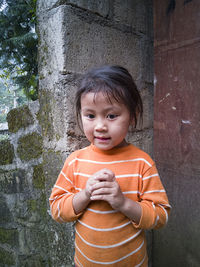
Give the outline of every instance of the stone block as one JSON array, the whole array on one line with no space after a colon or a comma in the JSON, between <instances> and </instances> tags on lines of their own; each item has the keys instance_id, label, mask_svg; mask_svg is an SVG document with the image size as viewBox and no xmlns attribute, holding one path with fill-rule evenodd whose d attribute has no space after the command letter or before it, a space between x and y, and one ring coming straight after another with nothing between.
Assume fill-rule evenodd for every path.
<instances>
[{"instance_id":1,"label":"stone block","mask_svg":"<svg viewBox=\"0 0 200 267\"><path fill-rule=\"evenodd\" d=\"M61 152L66 153L66 151L73 151L78 148L79 144L86 142L82 140L82 136L77 136L77 131L75 119L75 113L74 98L76 89L75 86L77 80L74 76L69 74L59 79L59 82L54 84L55 89L50 91L44 90L41 93L40 98L41 104L40 111L38 115L38 119L40 124L42 128L43 142L43 147L48 150L53 149L59 153ZM47 84L51 81L46 79Z\"/></svg>"},{"instance_id":2,"label":"stone block","mask_svg":"<svg viewBox=\"0 0 200 267\"><path fill-rule=\"evenodd\" d=\"M1 225L5 225L10 222L13 222L13 217L11 212L10 211L6 202L6 199L2 196L0 194L0 223Z\"/></svg>"},{"instance_id":3,"label":"stone block","mask_svg":"<svg viewBox=\"0 0 200 267\"><path fill-rule=\"evenodd\" d=\"M64 14L65 26L64 30L65 42L69 47L64 56L65 56L66 70L79 73L85 72L87 69L97 65L110 64L119 64L127 67L136 80L139 78L142 65L141 54L142 52L140 48L141 46L139 38L138 38L131 33L124 32L120 30L100 24L98 21L88 21L84 19L84 17L74 15L68 7L63 10Z\"/></svg>"},{"instance_id":4,"label":"stone block","mask_svg":"<svg viewBox=\"0 0 200 267\"><path fill-rule=\"evenodd\" d=\"M15 263L15 257L13 253L6 250L2 248L1 247L0 254L0 263L2 267L5 266L16 266Z\"/></svg>"},{"instance_id":5,"label":"stone block","mask_svg":"<svg viewBox=\"0 0 200 267\"><path fill-rule=\"evenodd\" d=\"M12 144L11 144L9 140L2 140L0 143L0 165L4 165L11 164L13 162L14 156L14 148Z\"/></svg>"},{"instance_id":6,"label":"stone block","mask_svg":"<svg viewBox=\"0 0 200 267\"><path fill-rule=\"evenodd\" d=\"M46 222L41 222L43 223L35 223L29 224L27 223L20 229L19 234L18 258L18 262L19 262L17 266L38 267L52 266L53 265L47 263L49 263L49 255L48 236L49 234L47 230L47 226Z\"/></svg>"},{"instance_id":7,"label":"stone block","mask_svg":"<svg viewBox=\"0 0 200 267\"><path fill-rule=\"evenodd\" d=\"M7 118L8 126L10 132L15 133L21 128L25 128L30 125L33 124L33 117L28 107L29 106L24 106L17 108L13 109L7 114Z\"/></svg>"},{"instance_id":8,"label":"stone block","mask_svg":"<svg viewBox=\"0 0 200 267\"><path fill-rule=\"evenodd\" d=\"M26 183L25 177L26 175L24 170L23 170L17 169L19 170L9 170L11 171L0 170L0 192L7 194L21 193L25 191L27 186Z\"/></svg>"},{"instance_id":9,"label":"stone block","mask_svg":"<svg viewBox=\"0 0 200 267\"><path fill-rule=\"evenodd\" d=\"M142 0L124 0L123 2L120 0L115 0L114 3L113 19L117 22L120 23L130 26L137 32L146 34L151 38L153 38L153 8L152 1Z\"/></svg>"},{"instance_id":10,"label":"stone block","mask_svg":"<svg viewBox=\"0 0 200 267\"><path fill-rule=\"evenodd\" d=\"M17 152L21 160L28 161L32 159L40 157L42 153L42 136L35 132L33 132L33 133L22 136L18 141L18 145Z\"/></svg>"},{"instance_id":11,"label":"stone block","mask_svg":"<svg viewBox=\"0 0 200 267\"><path fill-rule=\"evenodd\" d=\"M52 266L74 266L74 230L73 223L61 224L59 224L55 222L50 217L49 226L49 240L51 240L51 242L49 242L49 249L51 252L51 262ZM62 248L65 248L64 253Z\"/></svg>"},{"instance_id":12,"label":"stone block","mask_svg":"<svg viewBox=\"0 0 200 267\"><path fill-rule=\"evenodd\" d=\"M85 0L51 0L47 1L38 1L38 13L44 12L44 11L58 7L62 5L70 5L74 7L80 8L92 12L101 16L105 17L109 16L110 13L112 9L113 3L113 1L111 0L95 0L97 1Z\"/></svg>"},{"instance_id":13,"label":"stone block","mask_svg":"<svg viewBox=\"0 0 200 267\"><path fill-rule=\"evenodd\" d=\"M27 200L27 203L28 209L31 215L28 221L35 222L42 220L46 220L47 208L46 196L43 192L40 197L37 199L31 199Z\"/></svg>"},{"instance_id":14,"label":"stone block","mask_svg":"<svg viewBox=\"0 0 200 267\"><path fill-rule=\"evenodd\" d=\"M144 53L141 48L141 44L142 40L131 32L124 32L121 30L113 27L105 26L101 20L101 22L93 20L93 18L88 19L80 14L76 14L70 6L62 6L53 11L46 16L40 17L40 23L44 28L40 27L40 35L44 37L40 41L40 51L42 60L40 62L41 76L49 78L48 72L52 72L55 77L58 72L63 74L72 73L82 73L94 66L106 64L119 64L128 68L136 80L140 79L143 66L142 54ZM49 25L48 29L45 25Z\"/></svg>"},{"instance_id":15,"label":"stone block","mask_svg":"<svg viewBox=\"0 0 200 267\"><path fill-rule=\"evenodd\" d=\"M66 3L69 4L73 5L73 6L81 8L85 10L88 10L94 13L104 17L108 17L112 9L113 3L113 1L111 0L98 0L94 1L88 0L89 1L81 0L67 0Z\"/></svg>"},{"instance_id":16,"label":"stone block","mask_svg":"<svg viewBox=\"0 0 200 267\"><path fill-rule=\"evenodd\" d=\"M45 182L47 193L50 197L50 193L52 188L56 181L61 169L63 166L65 160L65 156L63 157L64 156L60 153L50 150L49 151L45 151L43 154L44 162L44 166Z\"/></svg>"},{"instance_id":17,"label":"stone block","mask_svg":"<svg viewBox=\"0 0 200 267\"><path fill-rule=\"evenodd\" d=\"M0 243L3 244L8 244L13 247L17 246L18 242L18 231L15 229L10 229L0 228Z\"/></svg>"}]
</instances>

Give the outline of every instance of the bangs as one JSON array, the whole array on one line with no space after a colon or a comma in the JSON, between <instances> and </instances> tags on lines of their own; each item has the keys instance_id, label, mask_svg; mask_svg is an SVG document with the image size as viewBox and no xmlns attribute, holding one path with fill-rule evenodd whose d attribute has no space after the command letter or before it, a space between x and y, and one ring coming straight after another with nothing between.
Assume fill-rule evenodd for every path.
<instances>
[{"instance_id":1,"label":"bangs","mask_svg":"<svg viewBox=\"0 0 200 267\"><path fill-rule=\"evenodd\" d=\"M109 84L104 81L100 80L96 81L92 80L87 84L87 88L84 88L83 92L83 96L84 95L91 92L92 93L94 93L94 103L98 93L102 93L109 103L113 104L113 101L115 101L119 103L126 104L126 99L123 88L114 84L109 83Z\"/></svg>"}]
</instances>

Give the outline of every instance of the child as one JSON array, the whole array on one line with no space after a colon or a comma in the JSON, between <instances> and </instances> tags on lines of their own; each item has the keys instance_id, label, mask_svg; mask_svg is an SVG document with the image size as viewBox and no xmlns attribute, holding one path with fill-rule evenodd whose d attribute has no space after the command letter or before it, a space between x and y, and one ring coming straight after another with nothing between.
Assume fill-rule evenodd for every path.
<instances>
[{"instance_id":1,"label":"child","mask_svg":"<svg viewBox=\"0 0 200 267\"><path fill-rule=\"evenodd\" d=\"M76 221L75 234L75 265L87 267L94 266L148 266L148 259L146 251L146 243L144 229L159 228L167 223L170 207L167 196L159 177L155 164L149 155L132 145L126 142L125 138L130 125L136 127L138 116L142 114L142 103L139 93L131 76L125 68L118 66L104 66L90 71L84 76L76 95L76 107L78 119L85 134L92 145L74 152L68 157L53 189L50 199L52 217L59 222Z\"/></svg>"}]
</instances>

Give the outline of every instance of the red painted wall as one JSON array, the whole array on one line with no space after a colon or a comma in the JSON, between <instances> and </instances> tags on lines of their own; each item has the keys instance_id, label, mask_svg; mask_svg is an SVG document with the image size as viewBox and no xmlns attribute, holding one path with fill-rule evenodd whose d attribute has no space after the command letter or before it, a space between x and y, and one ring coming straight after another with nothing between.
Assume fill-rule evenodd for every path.
<instances>
[{"instance_id":1,"label":"red painted wall","mask_svg":"<svg viewBox=\"0 0 200 267\"><path fill-rule=\"evenodd\" d=\"M154 115L154 150L155 160L159 169L161 178L166 188L173 209L169 221L168 226L162 230L154 231L153 250L153 267L167 267L171 266L182 267L200 267L200 255L199 251L200 245L200 0L182 0L166 1L154 0L154 30L155 34L154 38L155 50L154 62L155 84Z\"/></svg>"}]
</instances>

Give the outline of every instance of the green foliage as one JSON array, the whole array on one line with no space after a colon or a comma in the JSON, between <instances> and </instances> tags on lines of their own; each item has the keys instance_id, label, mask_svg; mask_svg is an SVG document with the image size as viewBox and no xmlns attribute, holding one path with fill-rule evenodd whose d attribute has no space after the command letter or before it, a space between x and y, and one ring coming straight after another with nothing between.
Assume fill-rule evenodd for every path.
<instances>
[{"instance_id":1,"label":"green foliage","mask_svg":"<svg viewBox=\"0 0 200 267\"><path fill-rule=\"evenodd\" d=\"M37 100L38 84L37 54L37 44L38 40L37 35L35 32L36 16L36 0L0 0L0 26L0 53L1 67L4 71L0 76L5 80L11 79L18 88L23 89L27 97L33 100Z\"/></svg>"},{"instance_id":2,"label":"green foliage","mask_svg":"<svg viewBox=\"0 0 200 267\"><path fill-rule=\"evenodd\" d=\"M20 106L26 103L27 103L27 99L23 92L23 90L17 89L19 90L15 90L15 87L12 86L9 79L7 80L3 79L5 80L0 79L0 123L4 123L6 122L6 118L8 111L12 109L14 106L14 101L16 100L17 107L18 106Z\"/></svg>"}]
</instances>

